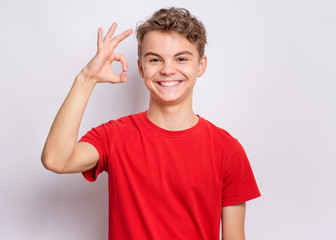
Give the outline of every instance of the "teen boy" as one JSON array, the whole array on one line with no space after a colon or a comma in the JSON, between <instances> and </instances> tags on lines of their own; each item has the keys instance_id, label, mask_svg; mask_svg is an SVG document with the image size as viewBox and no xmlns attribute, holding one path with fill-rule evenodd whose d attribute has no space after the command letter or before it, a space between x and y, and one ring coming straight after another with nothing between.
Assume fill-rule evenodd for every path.
<instances>
[{"instance_id":1,"label":"teen boy","mask_svg":"<svg viewBox=\"0 0 336 240\"><path fill-rule=\"evenodd\" d=\"M121 83L126 81L127 62L124 56L114 51L118 44L132 33L130 29L113 38L117 24L113 24L104 38L102 29L98 29L98 48L97 53L78 75L68 95L60 109L53 123L42 154L42 162L46 168L58 173L67 173L82 172L86 179L93 182L99 173L106 170L109 175L109 239L175 239L219 239L220 218L223 222L223 239L237 240L244 239L245 202L260 195L245 152L237 140L224 131L193 112L192 105L193 88L197 77L201 77L206 70L207 59L204 53L206 34L203 24L194 17L185 9L170 8L159 10L149 19L137 28L138 52L138 69L150 93L150 103L147 111L129 116L103 124L91 130L77 143L78 132L82 116L88 100L96 84L102 82ZM122 72L119 76L111 70L112 61L120 61L122 65Z\"/></svg>"}]
</instances>

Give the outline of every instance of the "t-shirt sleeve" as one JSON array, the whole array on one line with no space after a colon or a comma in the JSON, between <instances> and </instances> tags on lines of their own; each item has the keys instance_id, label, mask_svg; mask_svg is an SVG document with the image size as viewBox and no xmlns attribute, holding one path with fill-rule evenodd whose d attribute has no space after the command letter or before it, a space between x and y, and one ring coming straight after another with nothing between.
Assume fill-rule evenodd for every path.
<instances>
[{"instance_id":1,"label":"t-shirt sleeve","mask_svg":"<svg viewBox=\"0 0 336 240\"><path fill-rule=\"evenodd\" d=\"M231 150L231 154L228 154L224 161L223 173L222 202L222 207L234 205L245 202L252 199L259 197L260 193L250 164L248 160L247 156L243 148L239 142L236 139Z\"/></svg>"},{"instance_id":2,"label":"t-shirt sleeve","mask_svg":"<svg viewBox=\"0 0 336 240\"><path fill-rule=\"evenodd\" d=\"M110 144L111 136L109 136L109 128L110 123L106 123L92 129L83 136L79 141L80 142L85 142L90 144L94 146L98 152L99 154L99 158L98 162L95 167L82 173L83 175L88 181L93 182L95 181L100 173L104 171L108 171L108 159L110 148Z\"/></svg>"}]
</instances>

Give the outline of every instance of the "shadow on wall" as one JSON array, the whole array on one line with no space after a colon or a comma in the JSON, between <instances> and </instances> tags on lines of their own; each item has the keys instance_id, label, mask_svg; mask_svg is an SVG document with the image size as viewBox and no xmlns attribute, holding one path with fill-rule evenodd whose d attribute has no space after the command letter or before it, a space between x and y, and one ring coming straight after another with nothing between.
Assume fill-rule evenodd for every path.
<instances>
[{"instance_id":1,"label":"shadow on wall","mask_svg":"<svg viewBox=\"0 0 336 240\"><path fill-rule=\"evenodd\" d=\"M144 111L148 108L149 98L149 94L143 80L138 73L136 63L136 56L134 56L127 61L134 64L129 64L129 69L126 83L116 84L111 84L107 83L97 85L90 99L85 115L85 119L82 123L82 127L89 122L92 122L96 124L100 124L108 121L112 119L117 119L123 116ZM90 130L93 126L86 125L83 129ZM120 73L120 70L115 70L116 73Z\"/></svg>"},{"instance_id":2,"label":"shadow on wall","mask_svg":"<svg viewBox=\"0 0 336 240\"><path fill-rule=\"evenodd\" d=\"M142 111L148 108L149 100L149 93L145 85L143 80L139 74L138 72L131 71L128 77L128 83L129 83L127 87L127 92L128 90L131 97L131 101L125 107L129 109L131 113L135 113L141 111Z\"/></svg>"},{"instance_id":3,"label":"shadow on wall","mask_svg":"<svg viewBox=\"0 0 336 240\"><path fill-rule=\"evenodd\" d=\"M99 177L96 182L92 183L86 181L80 174L60 175L55 175L50 178L51 175L43 179L49 182L43 184L37 183L36 186L40 189L34 189L34 195L30 196L32 198L27 200L29 210L25 211L28 215L22 216L21 221L25 221L20 226L25 226L24 229L20 229L28 239L79 239L107 239L108 231L108 197L107 174L103 173Z\"/></svg>"},{"instance_id":4,"label":"shadow on wall","mask_svg":"<svg viewBox=\"0 0 336 240\"><path fill-rule=\"evenodd\" d=\"M128 59L130 65L127 78L127 82L124 84L119 84L113 87L119 88L119 91L117 93L118 102L119 106L115 108L116 112L120 112L118 116L123 116L138 112L143 111L148 108L149 100L149 93L145 85L143 80L138 72L137 64L137 57L134 55ZM115 96L109 96L112 97L115 99ZM120 72L117 69L116 72Z\"/></svg>"}]
</instances>

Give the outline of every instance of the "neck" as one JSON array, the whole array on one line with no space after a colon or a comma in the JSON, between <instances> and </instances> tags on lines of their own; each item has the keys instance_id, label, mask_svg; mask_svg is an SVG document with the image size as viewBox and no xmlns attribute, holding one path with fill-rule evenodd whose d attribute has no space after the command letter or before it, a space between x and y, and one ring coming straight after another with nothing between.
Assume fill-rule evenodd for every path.
<instances>
[{"instance_id":1,"label":"neck","mask_svg":"<svg viewBox=\"0 0 336 240\"><path fill-rule=\"evenodd\" d=\"M148 117L151 122L160 127L167 130L174 131L184 130L192 127L196 125L198 121L198 116L193 112L191 103L184 105L179 104L175 105L167 105L159 104L151 98L149 108L147 112Z\"/></svg>"}]
</instances>

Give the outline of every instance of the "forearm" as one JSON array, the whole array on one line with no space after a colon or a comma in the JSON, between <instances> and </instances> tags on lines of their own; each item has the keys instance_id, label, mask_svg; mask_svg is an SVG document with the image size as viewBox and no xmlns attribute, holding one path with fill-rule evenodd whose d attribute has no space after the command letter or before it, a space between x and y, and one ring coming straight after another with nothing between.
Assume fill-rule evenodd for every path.
<instances>
[{"instance_id":1,"label":"forearm","mask_svg":"<svg viewBox=\"0 0 336 240\"><path fill-rule=\"evenodd\" d=\"M99 159L99 155L95 148L90 145L80 144L76 145L81 121L83 114L90 96L97 82L121 83L126 81L127 75L127 61L123 55L114 52L115 47L124 39L132 33L131 29L127 30L115 37L112 36L118 24L114 23L110 28L104 39L101 27L98 31L97 48L97 53L84 68L81 73L77 76L69 93L56 116L51 128L44 147L41 158L43 164L46 168L55 172L63 173L68 172L76 172L84 170L94 166ZM122 73L118 75L113 72L111 65L115 61L121 62L123 69Z\"/></svg>"},{"instance_id":2,"label":"forearm","mask_svg":"<svg viewBox=\"0 0 336 240\"><path fill-rule=\"evenodd\" d=\"M96 83L94 79L88 79L82 71L76 78L70 91L64 102L58 112L52 125L43 150L41 159L44 166L48 169L57 172L62 172L69 162L72 156L77 141L79 129L82 117L88 101Z\"/></svg>"}]
</instances>

